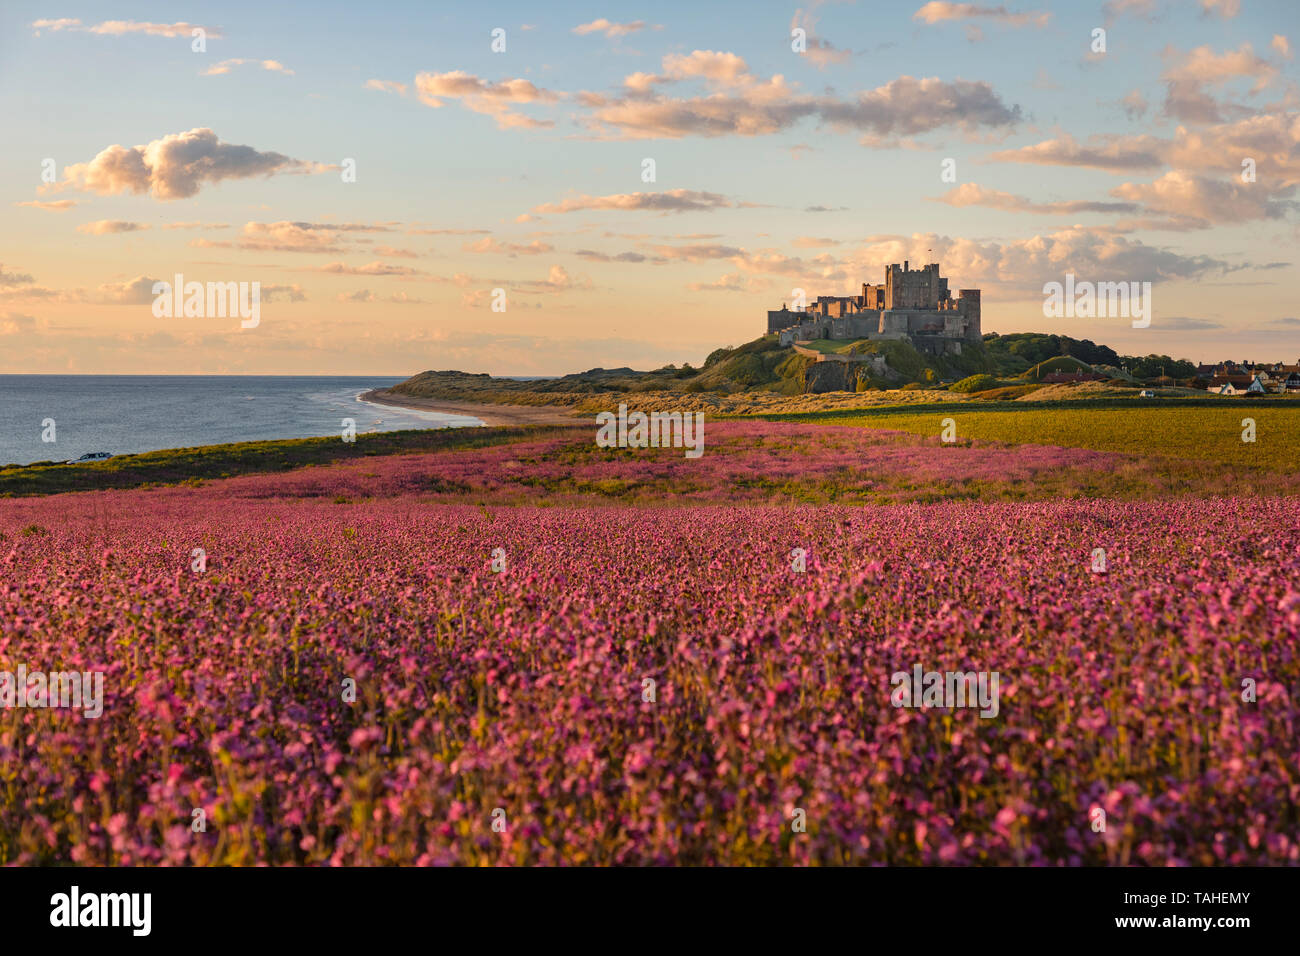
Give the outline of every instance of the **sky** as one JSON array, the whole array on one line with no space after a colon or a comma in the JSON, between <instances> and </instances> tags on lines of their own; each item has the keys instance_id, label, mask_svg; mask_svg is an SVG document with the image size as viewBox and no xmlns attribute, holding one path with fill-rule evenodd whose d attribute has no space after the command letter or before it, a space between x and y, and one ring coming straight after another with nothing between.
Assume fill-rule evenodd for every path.
<instances>
[{"instance_id":1,"label":"sky","mask_svg":"<svg viewBox=\"0 0 1300 956\"><path fill-rule=\"evenodd\" d=\"M765 332L766 314L797 295L845 295L882 280L886 264L939 262L951 289L981 288L984 332L1056 332L1107 344L1124 354L1164 354L1196 360L1300 361L1300 91L1297 81L1300 5L1293 0L1113 0L1109 2L674 3L225 3L5 3L0 8L0 373L408 375L431 368L526 376L691 362ZM1048 318L1043 287L1070 274L1080 281L1152 283L1152 323L1136 330L1127 318ZM232 316L157 316L153 287L180 274L186 283L258 283L262 303L255 328Z\"/></svg>"}]
</instances>

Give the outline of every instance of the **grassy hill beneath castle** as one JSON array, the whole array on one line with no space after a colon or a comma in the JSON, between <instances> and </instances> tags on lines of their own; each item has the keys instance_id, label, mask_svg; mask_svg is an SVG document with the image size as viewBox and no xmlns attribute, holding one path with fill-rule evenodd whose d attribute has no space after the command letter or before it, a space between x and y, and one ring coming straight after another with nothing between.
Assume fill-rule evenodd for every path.
<instances>
[{"instance_id":1,"label":"grassy hill beneath castle","mask_svg":"<svg viewBox=\"0 0 1300 956\"><path fill-rule=\"evenodd\" d=\"M1099 371L1115 386L1132 387L1145 378L1165 373L1169 384L1195 375L1194 365L1165 356L1126 357L1090 341L1040 333L988 334L979 343L964 343L961 355L931 356L902 340L817 340L796 348L779 346L777 335L765 335L739 346L715 349L700 367L670 365L650 371L598 368L549 379L525 381L457 371L424 371L386 391L393 400L403 396L461 402L569 406L582 411L608 407L632 395L645 406L736 410L739 396L752 396L756 405L767 406L778 400L833 393L877 393L892 400L1017 399L1043 387L1040 380L1050 372Z\"/></svg>"}]
</instances>

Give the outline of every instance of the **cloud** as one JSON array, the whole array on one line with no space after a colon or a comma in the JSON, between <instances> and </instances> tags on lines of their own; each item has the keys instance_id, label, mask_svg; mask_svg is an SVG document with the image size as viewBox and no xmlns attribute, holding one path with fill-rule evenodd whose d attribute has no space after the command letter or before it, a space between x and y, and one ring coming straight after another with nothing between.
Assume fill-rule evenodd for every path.
<instances>
[{"instance_id":1,"label":"cloud","mask_svg":"<svg viewBox=\"0 0 1300 956\"><path fill-rule=\"evenodd\" d=\"M181 221L161 225L161 228L165 230L190 230L194 229L209 230L218 230L230 228L230 225L226 223L206 223L199 221Z\"/></svg>"},{"instance_id":2,"label":"cloud","mask_svg":"<svg viewBox=\"0 0 1300 956\"><path fill-rule=\"evenodd\" d=\"M646 211L671 212L701 211L737 207L736 203L719 194L703 191L677 189L655 193L636 193L616 194L598 197L586 195L568 198L558 203L548 203L535 207L532 212L541 215L591 210Z\"/></svg>"},{"instance_id":3,"label":"cloud","mask_svg":"<svg viewBox=\"0 0 1300 956\"><path fill-rule=\"evenodd\" d=\"M463 251L478 253L503 254L511 256L524 255L534 255L552 252L554 247L549 244L534 240L528 244L512 243L501 243L489 236L477 242L467 242L462 247Z\"/></svg>"},{"instance_id":4,"label":"cloud","mask_svg":"<svg viewBox=\"0 0 1300 956\"><path fill-rule=\"evenodd\" d=\"M651 257L644 254L630 251L613 255L593 250L582 249L575 252L578 257L589 261L602 262L622 262L627 263L662 262L667 261L661 258Z\"/></svg>"},{"instance_id":5,"label":"cloud","mask_svg":"<svg viewBox=\"0 0 1300 956\"><path fill-rule=\"evenodd\" d=\"M140 276L135 279L117 283L109 283L98 286L100 300L103 304L130 305L152 304L155 298L153 287L159 280L145 276Z\"/></svg>"},{"instance_id":6,"label":"cloud","mask_svg":"<svg viewBox=\"0 0 1300 956\"><path fill-rule=\"evenodd\" d=\"M84 296L80 290L73 292L67 292L34 285L25 285L14 288L6 288L0 282L0 300L7 301L28 301L33 300L45 302L84 302Z\"/></svg>"},{"instance_id":7,"label":"cloud","mask_svg":"<svg viewBox=\"0 0 1300 956\"><path fill-rule=\"evenodd\" d=\"M1240 0L1201 0L1203 15L1213 15L1223 19L1230 19L1236 17L1240 11Z\"/></svg>"},{"instance_id":8,"label":"cloud","mask_svg":"<svg viewBox=\"0 0 1300 956\"><path fill-rule=\"evenodd\" d=\"M1042 214L1065 215L1094 212L1098 213L1135 212L1139 208L1136 202L1103 202L1080 200L1038 203L1021 196L982 187L974 183L966 183L951 190L943 196L931 200L959 207L979 206L1007 211Z\"/></svg>"},{"instance_id":9,"label":"cloud","mask_svg":"<svg viewBox=\"0 0 1300 956\"><path fill-rule=\"evenodd\" d=\"M115 20L102 22L93 26L84 26L78 18L61 18L59 19L38 19L31 24L39 36L42 29L52 32L68 31L85 32L99 35L116 36L139 34L168 38L191 37L195 29L201 29L209 38L221 38L222 34L218 28L202 26L185 22L161 23Z\"/></svg>"},{"instance_id":10,"label":"cloud","mask_svg":"<svg viewBox=\"0 0 1300 956\"><path fill-rule=\"evenodd\" d=\"M941 0L931 0L916 11L913 15L913 19L931 25L939 22L972 19L981 19L990 20L1006 26L1016 27L1033 26L1039 28L1046 27L1051 17L1050 13L1034 11L1021 13L1009 11L1003 6L991 7L968 3L939 2Z\"/></svg>"},{"instance_id":11,"label":"cloud","mask_svg":"<svg viewBox=\"0 0 1300 956\"><path fill-rule=\"evenodd\" d=\"M780 74L764 79L754 75L743 58L729 51L698 50L664 55L659 73L638 72L628 75L614 94L586 91L570 94L543 89L522 78L490 82L467 72L419 73L414 88L422 103L438 109L454 98L468 109L495 117L500 128L554 127L554 121L529 117L512 108L518 104L552 104L569 95L582 111L574 115L595 139L625 139L770 135L787 129L805 118L813 118L840 131L855 131L875 137L874 146L890 136L912 136L951 127L969 136L983 129L1006 130L1022 120L1019 106L1007 106L987 82L902 76L878 88L842 100L830 91L820 96L801 93ZM703 83L709 94L679 97L666 94L663 87L690 82ZM828 45L813 46L814 58L837 57Z\"/></svg>"},{"instance_id":12,"label":"cloud","mask_svg":"<svg viewBox=\"0 0 1300 956\"><path fill-rule=\"evenodd\" d=\"M293 159L280 153L258 151L252 147L221 142L210 128L196 128L186 132L169 135L141 146L127 147L112 144L88 162L68 166L57 189L70 187L103 195L148 193L155 199L167 201L195 196L203 184L283 173L321 172L328 167Z\"/></svg>"},{"instance_id":13,"label":"cloud","mask_svg":"<svg viewBox=\"0 0 1300 956\"><path fill-rule=\"evenodd\" d=\"M572 277L561 265L552 265L550 269L547 278L539 280L530 280L519 283L510 283L511 289L530 294L540 294L557 293L575 290L589 290L593 288L591 280L585 277Z\"/></svg>"},{"instance_id":14,"label":"cloud","mask_svg":"<svg viewBox=\"0 0 1300 956\"><path fill-rule=\"evenodd\" d=\"M692 244L683 246L656 245L652 247L652 251L664 260L677 260L689 262L700 262L719 259L743 259L747 253L741 248L711 244Z\"/></svg>"},{"instance_id":15,"label":"cloud","mask_svg":"<svg viewBox=\"0 0 1300 956\"><path fill-rule=\"evenodd\" d=\"M1201 318L1176 316L1169 317L1161 316L1159 322L1161 329L1183 331L1199 331L1220 329L1224 328L1223 324L1213 320Z\"/></svg>"},{"instance_id":16,"label":"cloud","mask_svg":"<svg viewBox=\"0 0 1300 956\"><path fill-rule=\"evenodd\" d=\"M447 99L459 99L465 108L495 117L499 128L537 128L554 126L552 121L535 120L510 108L511 104L555 103L559 98L559 94L536 86L530 81L523 79L508 79L493 83L463 71L458 70L439 74L423 72L415 77L414 87L421 102L433 108L441 108Z\"/></svg>"},{"instance_id":17,"label":"cloud","mask_svg":"<svg viewBox=\"0 0 1300 956\"><path fill-rule=\"evenodd\" d=\"M1108 25L1122 15L1130 14L1148 20L1154 19L1157 7L1157 0L1110 0L1102 6Z\"/></svg>"},{"instance_id":18,"label":"cloud","mask_svg":"<svg viewBox=\"0 0 1300 956\"><path fill-rule=\"evenodd\" d=\"M92 235L107 235L147 230L150 225L120 220L101 220L82 224L77 227L77 231Z\"/></svg>"},{"instance_id":19,"label":"cloud","mask_svg":"<svg viewBox=\"0 0 1300 956\"><path fill-rule=\"evenodd\" d=\"M1060 91L1063 87L1055 82L1045 68L1040 67L1031 86L1035 89L1049 91Z\"/></svg>"},{"instance_id":20,"label":"cloud","mask_svg":"<svg viewBox=\"0 0 1300 956\"><path fill-rule=\"evenodd\" d=\"M696 282L688 283L687 290L696 291L746 292L751 290L755 280L751 277L744 276L739 273L732 273L721 276L718 280L711 282Z\"/></svg>"},{"instance_id":21,"label":"cloud","mask_svg":"<svg viewBox=\"0 0 1300 956\"><path fill-rule=\"evenodd\" d=\"M663 74L634 74L625 79L623 95L608 97L593 93L579 94L579 103L592 111L580 120L599 138L679 138L687 136L757 136L778 133L811 116L839 131L857 131L880 136L925 134L948 126L970 134L982 127L1000 128L1013 126L1022 118L1019 107L1007 107L987 83L904 76L849 99L801 94L779 74L763 81L751 74L744 60L734 54L697 50L688 55L673 54L663 58ZM691 79L700 79L715 90L710 95L680 98L665 95L655 87Z\"/></svg>"},{"instance_id":22,"label":"cloud","mask_svg":"<svg viewBox=\"0 0 1300 956\"><path fill-rule=\"evenodd\" d=\"M52 32L58 32L67 29L74 29L81 26L81 20L73 18L61 18L57 19L39 19L30 24L39 34L39 30L46 29Z\"/></svg>"},{"instance_id":23,"label":"cloud","mask_svg":"<svg viewBox=\"0 0 1300 956\"><path fill-rule=\"evenodd\" d=\"M1213 223L1237 223L1263 219L1279 219L1298 207L1296 202L1275 198L1262 184L1212 179L1180 170L1172 170L1150 183L1126 183L1111 190L1111 194L1120 198L1142 203L1148 210L1179 216L1191 216ZM1292 187L1284 192L1289 195Z\"/></svg>"},{"instance_id":24,"label":"cloud","mask_svg":"<svg viewBox=\"0 0 1300 956\"><path fill-rule=\"evenodd\" d=\"M3 264L0 264L0 288L6 288L30 284L34 282L34 278L29 274L9 272L5 271Z\"/></svg>"},{"instance_id":25,"label":"cloud","mask_svg":"<svg viewBox=\"0 0 1300 956\"><path fill-rule=\"evenodd\" d=\"M792 240L792 245L799 248L814 248L835 246L840 244L840 240L835 239L804 236L800 236Z\"/></svg>"},{"instance_id":26,"label":"cloud","mask_svg":"<svg viewBox=\"0 0 1300 956\"><path fill-rule=\"evenodd\" d=\"M1123 173L1167 166L1184 177L1209 177L1240 182L1243 158L1253 159L1258 169L1268 173L1249 186L1250 192L1235 192L1252 210L1273 209L1270 202L1289 198L1292 188L1300 184L1300 125L1293 112L1281 106L1272 112L1263 112L1226 123L1196 128L1179 125L1171 139L1161 139L1147 135L1095 137L1083 146L1067 135L1031 146L992 154L992 160L1095 168ZM1171 180L1150 193L1154 197L1179 190L1190 192L1194 187Z\"/></svg>"},{"instance_id":27,"label":"cloud","mask_svg":"<svg viewBox=\"0 0 1300 956\"><path fill-rule=\"evenodd\" d=\"M1255 54L1250 42L1245 42L1237 49L1217 54L1208 46L1201 46L1183 54L1168 46L1162 55L1170 64L1161 76L1167 83L1163 115L1185 122L1204 123L1223 121L1225 105L1217 102L1207 91L1207 87L1220 86L1239 79L1254 80L1250 92L1254 95L1269 86L1279 75L1278 67ZM1241 113L1243 107L1227 107Z\"/></svg>"},{"instance_id":28,"label":"cloud","mask_svg":"<svg viewBox=\"0 0 1300 956\"><path fill-rule=\"evenodd\" d=\"M260 300L269 302L278 299L286 299L291 302L305 301L308 297L299 284L273 284L260 286Z\"/></svg>"},{"instance_id":29,"label":"cloud","mask_svg":"<svg viewBox=\"0 0 1300 956\"><path fill-rule=\"evenodd\" d=\"M1058 138L1044 141L1034 145L996 152L989 158L999 161L1047 165L1080 166L1111 171L1122 171L1153 168L1163 165L1163 155L1166 143L1153 137L1145 135L1133 137L1102 135L1091 137L1087 144L1080 144L1067 133Z\"/></svg>"},{"instance_id":30,"label":"cloud","mask_svg":"<svg viewBox=\"0 0 1300 956\"><path fill-rule=\"evenodd\" d=\"M1196 130L1180 127L1164 150L1168 161L1174 168L1206 172L1220 172L1239 177L1242 171L1242 157L1254 159L1259 169L1268 169L1268 187L1285 189L1300 183L1300 125L1294 112L1279 111L1272 114L1264 113L1227 123Z\"/></svg>"},{"instance_id":31,"label":"cloud","mask_svg":"<svg viewBox=\"0 0 1300 956\"><path fill-rule=\"evenodd\" d=\"M592 285L589 279L580 277L576 278L571 277L563 267L558 265L554 265L549 269L548 279L528 284L549 291L561 291L571 289L590 289Z\"/></svg>"},{"instance_id":32,"label":"cloud","mask_svg":"<svg viewBox=\"0 0 1300 956\"><path fill-rule=\"evenodd\" d=\"M38 321L35 316L9 311L0 316L0 336L7 336L27 333L32 331L37 327Z\"/></svg>"},{"instance_id":33,"label":"cloud","mask_svg":"<svg viewBox=\"0 0 1300 956\"><path fill-rule=\"evenodd\" d=\"M325 273L341 275L367 276L414 276L427 274L419 270L404 266L399 266L379 261L374 261L358 268L341 262L336 262L310 270Z\"/></svg>"},{"instance_id":34,"label":"cloud","mask_svg":"<svg viewBox=\"0 0 1300 956\"><path fill-rule=\"evenodd\" d=\"M805 207L804 211L811 213L842 211L847 211L848 207L843 206L835 207L830 207L822 205L814 205Z\"/></svg>"},{"instance_id":35,"label":"cloud","mask_svg":"<svg viewBox=\"0 0 1300 956\"><path fill-rule=\"evenodd\" d=\"M1292 51L1288 37L1284 35L1274 35L1270 44L1271 48L1285 59L1290 60L1292 57Z\"/></svg>"},{"instance_id":36,"label":"cloud","mask_svg":"<svg viewBox=\"0 0 1300 956\"><path fill-rule=\"evenodd\" d=\"M579 35L586 35L596 33L602 33L609 38L617 38L641 31L647 27L646 21L638 20L627 23L614 23L605 18L600 18L590 22L582 24L573 28L572 32Z\"/></svg>"},{"instance_id":37,"label":"cloud","mask_svg":"<svg viewBox=\"0 0 1300 956\"><path fill-rule=\"evenodd\" d=\"M860 92L855 102L823 102L819 107L819 115L830 124L882 134L914 135L949 126L970 131L982 126L993 128L1013 125L1021 119L1019 107L1008 108L987 83L960 80L948 82L935 78L916 79L910 76L904 76L874 90Z\"/></svg>"},{"instance_id":38,"label":"cloud","mask_svg":"<svg viewBox=\"0 0 1300 956\"><path fill-rule=\"evenodd\" d=\"M554 265L550 269L547 277L539 280L513 281L494 279L477 278L461 273L449 279L438 280L451 283L463 289L462 304L470 308L478 308L492 300L494 288L508 287L512 293L527 294L556 294L568 291L587 291L594 287L587 277L572 277L562 266ZM511 302L511 308L517 303ZM477 285L481 288L470 288Z\"/></svg>"},{"instance_id":39,"label":"cloud","mask_svg":"<svg viewBox=\"0 0 1300 956\"><path fill-rule=\"evenodd\" d=\"M383 224L353 223L321 223L279 221L270 223L248 222L243 226L239 238L233 241L193 240L190 245L200 248L235 248L246 251L265 251L338 254L348 251L344 247L347 234L391 231L390 226Z\"/></svg>"},{"instance_id":40,"label":"cloud","mask_svg":"<svg viewBox=\"0 0 1300 956\"><path fill-rule=\"evenodd\" d=\"M76 200L58 200L54 201L28 201L15 203L16 206L25 207L29 207L56 212L63 212L77 205Z\"/></svg>"},{"instance_id":41,"label":"cloud","mask_svg":"<svg viewBox=\"0 0 1300 956\"><path fill-rule=\"evenodd\" d=\"M409 228L406 233L414 235L485 235L489 234L490 230L482 229L452 229L448 228L440 229L431 229Z\"/></svg>"},{"instance_id":42,"label":"cloud","mask_svg":"<svg viewBox=\"0 0 1300 956\"><path fill-rule=\"evenodd\" d=\"M336 301L352 303L367 303L386 302L396 304L424 304L424 300L412 297L403 292L384 297L377 295L369 289L363 289L350 293L339 293Z\"/></svg>"},{"instance_id":43,"label":"cloud","mask_svg":"<svg viewBox=\"0 0 1300 956\"><path fill-rule=\"evenodd\" d=\"M836 49L832 43L816 35L816 27L818 20L816 12L822 0L813 0L807 10L797 9L792 17L790 28L792 32L796 29L804 30L806 47L803 56L819 69L823 69L828 65L846 62L852 58L852 51L844 49Z\"/></svg>"},{"instance_id":44,"label":"cloud","mask_svg":"<svg viewBox=\"0 0 1300 956\"><path fill-rule=\"evenodd\" d=\"M408 85L400 82L375 79L369 79L362 87L366 89L405 95L408 90Z\"/></svg>"},{"instance_id":45,"label":"cloud","mask_svg":"<svg viewBox=\"0 0 1300 956\"><path fill-rule=\"evenodd\" d=\"M186 22L177 22L172 24L115 20L117 21L105 21L88 29L91 33L103 35L119 36L137 33L168 38L183 37L190 37L194 29L201 29L210 37L221 37L221 33L216 28L206 27Z\"/></svg>"},{"instance_id":46,"label":"cloud","mask_svg":"<svg viewBox=\"0 0 1300 956\"><path fill-rule=\"evenodd\" d=\"M288 75L294 75L294 71L287 68L279 61L269 59L260 61L237 58L220 61L199 74L205 76L229 74L233 67L252 63L260 65L263 70L282 73Z\"/></svg>"},{"instance_id":47,"label":"cloud","mask_svg":"<svg viewBox=\"0 0 1300 956\"><path fill-rule=\"evenodd\" d=\"M1124 96L1119 102L1129 120L1136 121L1146 114L1149 107L1148 102L1138 89L1134 89Z\"/></svg>"},{"instance_id":48,"label":"cloud","mask_svg":"<svg viewBox=\"0 0 1300 956\"><path fill-rule=\"evenodd\" d=\"M1279 68L1255 54L1250 42L1243 42L1239 48L1217 54L1207 45L1195 48L1181 55L1169 47L1164 55L1174 63L1164 72L1163 78L1171 80L1187 80L1199 83L1224 83L1234 79L1245 78L1254 79L1256 91L1262 89L1276 77Z\"/></svg>"}]
</instances>

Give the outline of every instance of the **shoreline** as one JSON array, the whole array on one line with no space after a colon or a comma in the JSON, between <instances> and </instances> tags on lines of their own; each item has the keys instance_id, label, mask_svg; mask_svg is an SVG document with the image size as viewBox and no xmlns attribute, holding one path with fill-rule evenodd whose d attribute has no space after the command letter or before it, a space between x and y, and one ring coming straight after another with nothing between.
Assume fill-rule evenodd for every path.
<instances>
[{"instance_id":1,"label":"shoreline","mask_svg":"<svg viewBox=\"0 0 1300 956\"><path fill-rule=\"evenodd\" d=\"M415 411L424 411L478 419L486 426L543 424L548 425L573 425L585 423L583 418L574 414L572 409L564 406L536 406L470 402L402 395L390 395L387 389L373 389L358 396L359 401Z\"/></svg>"}]
</instances>

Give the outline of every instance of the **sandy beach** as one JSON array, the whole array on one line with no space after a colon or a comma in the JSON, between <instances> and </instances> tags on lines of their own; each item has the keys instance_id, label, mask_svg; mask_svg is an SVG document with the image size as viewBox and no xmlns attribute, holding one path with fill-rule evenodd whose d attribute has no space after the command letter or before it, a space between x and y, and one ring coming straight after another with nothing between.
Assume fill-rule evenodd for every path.
<instances>
[{"instance_id":1,"label":"sandy beach","mask_svg":"<svg viewBox=\"0 0 1300 956\"><path fill-rule=\"evenodd\" d=\"M367 391L360 396L360 400L389 406L454 415L470 416L482 420L487 426L542 424L581 424L592 419L574 413L573 409L562 406L531 406L457 401L392 394L385 389Z\"/></svg>"}]
</instances>

